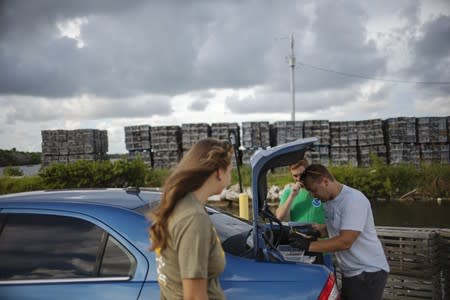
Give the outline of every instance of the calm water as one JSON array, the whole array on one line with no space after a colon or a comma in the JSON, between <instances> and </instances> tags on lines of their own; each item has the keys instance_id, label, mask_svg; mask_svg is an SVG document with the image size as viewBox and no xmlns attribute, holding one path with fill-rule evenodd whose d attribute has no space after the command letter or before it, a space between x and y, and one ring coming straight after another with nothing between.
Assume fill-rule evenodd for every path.
<instances>
[{"instance_id":1,"label":"calm water","mask_svg":"<svg viewBox=\"0 0 450 300\"><path fill-rule=\"evenodd\" d=\"M406 202L400 203L396 202L390 203L377 203L372 205L375 222L377 226L390 226L413 227L427 227L450 228L450 202L446 201L439 205L435 202Z\"/></svg>"},{"instance_id":2,"label":"calm water","mask_svg":"<svg viewBox=\"0 0 450 300\"><path fill-rule=\"evenodd\" d=\"M435 202L396 202L378 203L372 204L372 209L376 226L414 227L423 228L450 228L450 202L446 201L439 205ZM236 215L239 215L239 208L233 207L230 212ZM272 211L276 211L274 207Z\"/></svg>"},{"instance_id":3,"label":"calm water","mask_svg":"<svg viewBox=\"0 0 450 300\"><path fill-rule=\"evenodd\" d=\"M22 170L23 174L26 176L36 175L38 173L41 166L41 164L37 164L35 165L29 165L17 166L18 168ZM4 167L0 167L0 176L1 174L2 176Z\"/></svg>"}]
</instances>

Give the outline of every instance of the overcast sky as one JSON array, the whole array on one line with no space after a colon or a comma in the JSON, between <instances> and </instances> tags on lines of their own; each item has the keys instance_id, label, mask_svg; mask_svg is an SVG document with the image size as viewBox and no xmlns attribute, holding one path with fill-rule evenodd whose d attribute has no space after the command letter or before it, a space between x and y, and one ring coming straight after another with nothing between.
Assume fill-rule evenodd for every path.
<instances>
[{"instance_id":1,"label":"overcast sky","mask_svg":"<svg viewBox=\"0 0 450 300\"><path fill-rule=\"evenodd\" d=\"M450 116L450 0L391 0L365 1L357 0L271 1L191 0L187 1L95 0L62 1L58 0L0 0L0 149L16 148L23 151L41 151L41 130L91 128L108 130L110 153L125 153L124 126L146 124L154 126L206 122L278 121L291 119L290 70L287 60L290 50L290 33L294 35L297 63L295 68L296 120L326 119L332 121L357 120L406 116Z\"/></svg>"}]
</instances>

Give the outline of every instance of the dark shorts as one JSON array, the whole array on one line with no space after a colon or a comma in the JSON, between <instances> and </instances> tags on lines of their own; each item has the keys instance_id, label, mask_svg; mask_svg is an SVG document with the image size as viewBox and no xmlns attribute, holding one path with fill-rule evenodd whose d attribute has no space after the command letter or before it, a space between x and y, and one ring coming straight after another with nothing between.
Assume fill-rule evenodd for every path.
<instances>
[{"instance_id":1,"label":"dark shorts","mask_svg":"<svg viewBox=\"0 0 450 300\"><path fill-rule=\"evenodd\" d=\"M362 299L366 300L378 300L382 299L383 291L387 281L388 272L381 270L377 272L362 272L361 274L351 277L346 277L342 278L342 287L341 292L343 300L358 300Z\"/></svg>"}]
</instances>

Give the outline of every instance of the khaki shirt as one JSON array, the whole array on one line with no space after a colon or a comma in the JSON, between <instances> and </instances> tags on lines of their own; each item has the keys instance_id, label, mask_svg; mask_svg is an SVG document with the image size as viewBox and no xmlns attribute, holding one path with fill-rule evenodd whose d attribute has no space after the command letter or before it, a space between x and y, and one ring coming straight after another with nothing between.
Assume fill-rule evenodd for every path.
<instances>
[{"instance_id":1,"label":"khaki shirt","mask_svg":"<svg viewBox=\"0 0 450 300\"><path fill-rule=\"evenodd\" d=\"M169 236L167 247L160 253L156 249L156 255L158 278L161 294L161 299L183 299L183 294L182 279L207 279L208 293L209 299L225 299L225 297L219 283L219 276L223 272L225 265L225 256L219 238L211 221L204 207L191 192L178 202L169 220L168 226L170 237Z\"/></svg>"}]
</instances>

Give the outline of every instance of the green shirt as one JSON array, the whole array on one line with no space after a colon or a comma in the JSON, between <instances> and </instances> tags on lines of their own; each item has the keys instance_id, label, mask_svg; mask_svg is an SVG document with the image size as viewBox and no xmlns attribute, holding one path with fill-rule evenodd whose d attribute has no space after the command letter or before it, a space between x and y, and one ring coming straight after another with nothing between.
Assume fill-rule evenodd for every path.
<instances>
[{"instance_id":1,"label":"green shirt","mask_svg":"<svg viewBox=\"0 0 450 300\"><path fill-rule=\"evenodd\" d=\"M290 221L299 222L311 223L324 224L324 214L323 205L320 200L314 199L306 189L301 188L298 194L293 200L291 204L290 211ZM291 192L291 188L286 188L282 194L280 198L280 205L286 202L287 199Z\"/></svg>"},{"instance_id":2,"label":"green shirt","mask_svg":"<svg viewBox=\"0 0 450 300\"><path fill-rule=\"evenodd\" d=\"M167 247L162 251L155 250L156 256L158 279L161 295L161 299L183 299L183 294L182 279L207 279L208 298L212 300L216 299L221 300L226 298L220 286L219 277L223 271L225 266L225 256L219 238L211 221L204 207L196 198L194 194L190 193L178 202L174 210L169 219L168 229L170 236Z\"/></svg>"}]
</instances>

